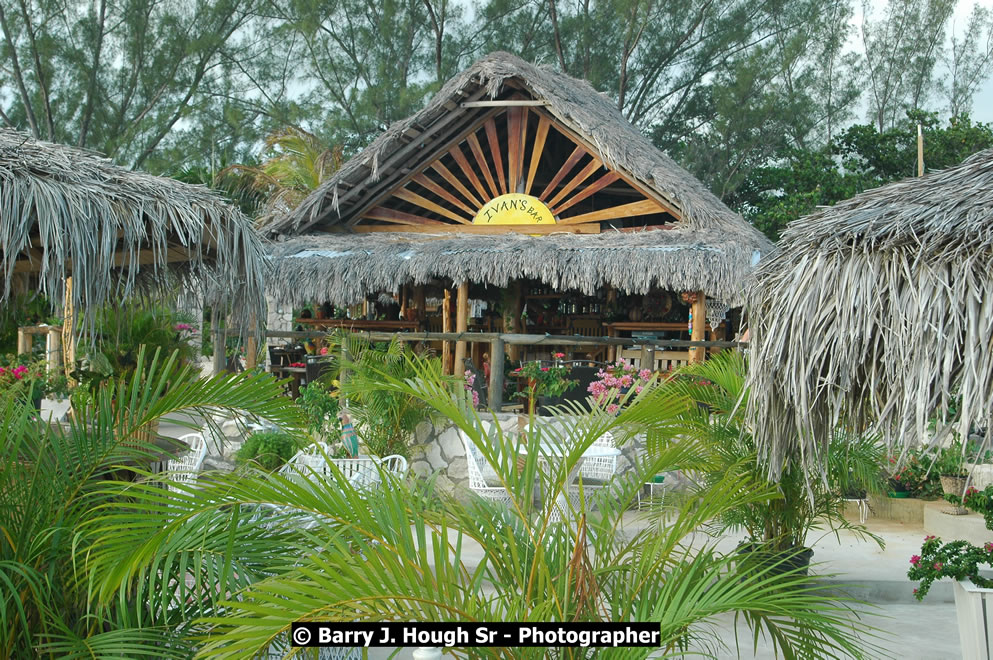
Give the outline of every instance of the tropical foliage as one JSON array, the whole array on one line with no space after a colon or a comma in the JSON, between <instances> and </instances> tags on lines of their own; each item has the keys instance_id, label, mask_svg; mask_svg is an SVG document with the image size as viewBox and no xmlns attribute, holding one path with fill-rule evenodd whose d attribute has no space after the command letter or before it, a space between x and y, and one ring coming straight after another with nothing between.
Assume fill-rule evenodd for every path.
<instances>
[{"instance_id":1,"label":"tropical foliage","mask_svg":"<svg viewBox=\"0 0 993 660\"><path fill-rule=\"evenodd\" d=\"M248 413L269 419L291 429L300 427L299 412L279 394L279 387L266 375L221 376L198 381L188 367L179 366L176 356L147 358L142 352L131 375L103 384L67 424L47 424L35 419L33 407L14 390L0 390L0 544L0 656L22 658L187 657L180 624L165 627L151 617L148 593L121 593L121 598L98 602L85 567L95 537L80 532L99 520L105 506L125 512L131 484L123 480L138 466L162 458L143 438L149 425L166 420L196 428L218 414Z\"/></svg>"},{"instance_id":2,"label":"tropical foliage","mask_svg":"<svg viewBox=\"0 0 993 660\"><path fill-rule=\"evenodd\" d=\"M766 484L777 494L772 499L757 501L744 499L727 507L716 519L718 531L743 530L750 541L775 552L795 551L805 546L810 532L827 528L828 533L846 529L883 544L881 540L844 517L844 492L855 490L880 492L882 483L880 478L884 447L872 436L856 436L839 429L829 443L827 475L823 478L806 474L798 460L788 457L779 482ZM745 386L747 368L744 356L739 352L725 351L709 360L685 367L661 388L673 396L683 396L696 404L681 413L670 437L686 435L713 448L716 459L709 470L702 471L704 482L714 487L730 473L765 483L768 471L758 459L754 439L745 419L748 392Z\"/></svg>"},{"instance_id":3,"label":"tropical foliage","mask_svg":"<svg viewBox=\"0 0 993 660\"><path fill-rule=\"evenodd\" d=\"M647 388L617 415L568 409L560 417L573 442L560 460L545 452L536 436L486 439L464 389L439 378L434 363L407 357L409 378L380 370L377 388L392 395L416 398L456 424L480 451L510 496L509 505L440 493L431 481L395 482L373 493L355 491L343 477L309 474L306 480L245 470L173 493L152 482L128 487L128 505L106 501L81 535L94 545L83 561L95 598L100 605L147 598L146 624L183 633L186 645L200 639L204 657L245 657L284 643L291 623L298 620L365 621L658 621L667 654L690 648L714 651L724 643L707 624L722 612L737 613L758 634L764 632L785 655L800 657L872 657L871 630L822 586L792 574L772 577L762 568L718 552L710 540L691 542L694 531L738 502L758 502L769 498L770 487L733 472L715 485L696 488L665 523L639 532L622 532L621 516L648 475L675 468L706 469L713 455L700 440L658 444L652 456L616 482L597 515L570 508L565 523L556 521L555 497L565 492L568 473L595 439L608 430L623 442L638 432L657 434L676 424L688 401ZM470 658L647 657L654 649L580 650L576 649L472 648L459 650ZM540 482L546 504L534 505L533 493Z\"/></svg>"}]
</instances>

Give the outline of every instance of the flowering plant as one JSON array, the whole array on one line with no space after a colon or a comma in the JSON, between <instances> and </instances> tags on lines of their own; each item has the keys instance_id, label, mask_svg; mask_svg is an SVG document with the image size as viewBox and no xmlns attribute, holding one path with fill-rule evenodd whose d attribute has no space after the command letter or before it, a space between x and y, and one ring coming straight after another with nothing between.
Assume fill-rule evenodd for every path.
<instances>
[{"instance_id":1,"label":"flowering plant","mask_svg":"<svg viewBox=\"0 0 993 660\"><path fill-rule=\"evenodd\" d=\"M545 366L539 361L524 364L512 372L513 376L527 379L527 389L523 392L519 392L515 395L528 399L528 409L529 413L533 412L535 402L539 396L557 397L576 386L578 382L567 377L571 371L570 367L565 365Z\"/></svg>"},{"instance_id":2,"label":"flowering plant","mask_svg":"<svg viewBox=\"0 0 993 660\"><path fill-rule=\"evenodd\" d=\"M620 398L634 386L636 394L640 393L653 376L653 372L648 369L639 369L620 359L615 365L599 370L597 376L598 380L591 382L587 389L593 396L595 402L600 405L605 405L608 413L613 413L618 411Z\"/></svg>"},{"instance_id":3,"label":"flowering plant","mask_svg":"<svg viewBox=\"0 0 993 660\"><path fill-rule=\"evenodd\" d=\"M889 458L890 468L889 485L892 490L898 492L907 492L914 497L935 497L941 494L941 489L936 470L930 468L934 458L923 449L916 449L910 451L904 464L897 468L897 460L893 457Z\"/></svg>"},{"instance_id":4,"label":"flowering plant","mask_svg":"<svg viewBox=\"0 0 993 660\"><path fill-rule=\"evenodd\" d=\"M479 392L473 388L475 380L475 374L469 370L464 371L464 387L466 391L470 392L474 408L479 407Z\"/></svg>"},{"instance_id":5,"label":"flowering plant","mask_svg":"<svg viewBox=\"0 0 993 660\"><path fill-rule=\"evenodd\" d=\"M921 600L928 592L932 583L936 580L947 577L958 580L969 578L976 586L983 588L993 588L993 579L979 575L979 566L993 567L993 542L988 542L980 547L963 540L956 540L943 545L940 538L933 536L926 536L920 555L913 555L910 559L911 567L908 571L908 579L919 581L921 585L913 591L917 599ZM960 504L983 515L987 529L993 530L993 486L989 486L981 492L970 487L961 499L954 496L945 497L954 504Z\"/></svg>"},{"instance_id":6,"label":"flowering plant","mask_svg":"<svg viewBox=\"0 0 993 660\"><path fill-rule=\"evenodd\" d=\"M7 390L11 389L30 390L30 397L35 400L48 395L53 395L63 399L68 393L68 385L67 380L61 372L49 374L44 361L31 361L28 355L8 355L0 356L0 389Z\"/></svg>"}]
</instances>

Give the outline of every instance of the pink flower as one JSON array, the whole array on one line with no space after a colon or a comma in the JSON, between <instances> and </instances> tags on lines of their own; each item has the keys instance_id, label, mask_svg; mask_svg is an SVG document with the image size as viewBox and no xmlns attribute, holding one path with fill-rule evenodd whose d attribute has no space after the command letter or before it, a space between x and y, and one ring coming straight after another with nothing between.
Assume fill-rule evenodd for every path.
<instances>
[{"instance_id":1,"label":"pink flower","mask_svg":"<svg viewBox=\"0 0 993 660\"><path fill-rule=\"evenodd\" d=\"M560 359L565 357L565 354L560 352L556 353L555 352L554 356L556 359Z\"/></svg>"},{"instance_id":2,"label":"pink flower","mask_svg":"<svg viewBox=\"0 0 993 660\"><path fill-rule=\"evenodd\" d=\"M609 405L608 405L606 410L608 414L612 414L616 413L619 409L619 406L616 404L611 404Z\"/></svg>"},{"instance_id":3,"label":"pink flower","mask_svg":"<svg viewBox=\"0 0 993 660\"><path fill-rule=\"evenodd\" d=\"M476 407L479 405L479 395L478 391L474 390L471 390L472 394L473 406Z\"/></svg>"},{"instance_id":4,"label":"pink flower","mask_svg":"<svg viewBox=\"0 0 993 660\"><path fill-rule=\"evenodd\" d=\"M633 382L631 376L624 374L619 380L622 387L630 387Z\"/></svg>"},{"instance_id":5,"label":"pink flower","mask_svg":"<svg viewBox=\"0 0 993 660\"><path fill-rule=\"evenodd\" d=\"M643 391L644 387L640 385L638 386L636 386L635 390L636 394L640 394Z\"/></svg>"},{"instance_id":6,"label":"pink flower","mask_svg":"<svg viewBox=\"0 0 993 660\"><path fill-rule=\"evenodd\" d=\"M943 566L942 562L935 562L933 566L934 570L938 571L942 570Z\"/></svg>"},{"instance_id":7,"label":"pink flower","mask_svg":"<svg viewBox=\"0 0 993 660\"><path fill-rule=\"evenodd\" d=\"M918 555L913 555L910 559L910 563L916 567L922 558Z\"/></svg>"},{"instance_id":8,"label":"pink flower","mask_svg":"<svg viewBox=\"0 0 993 660\"><path fill-rule=\"evenodd\" d=\"M178 323L174 325L174 330L178 332L183 331L188 331L193 329L191 325L184 323Z\"/></svg>"},{"instance_id":9,"label":"pink flower","mask_svg":"<svg viewBox=\"0 0 993 660\"><path fill-rule=\"evenodd\" d=\"M328 348L326 347L321 347L319 354L323 356L328 354Z\"/></svg>"},{"instance_id":10,"label":"pink flower","mask_svg":"<svg viewBox=\"0 0 993 660\"><path fill-rule=\"evenodd\" d=\"M993 553L993 542L988 542L984 544L984 549L989 553Z\"/></svg>"},{"instance_id":11,"label":"pink flower","mask_svg":"<svg viewBox=\"0 0 993 660\"><path fill-rule=\"evenodd\" d=\"M934 535L927 535L924 540L925 540L925 542L932 540L936 538Z\"/></svg>"},{"instance_id":12,"label":"pink flower","mask_svg":"<svg viewBox=\"0 0 993 660\"><path fill-rule=\"evenodd\" d=\"M918 589L916 588L914 589L913 590L913 594L915 594L915 596L918 592Z\"/></svg>"},{"instance_id":13,"label":"pink flower","mask_svg":"<svg viewBox=\"0 0 993 660\"><path fill-rule=\"evenodd\" d=\"M541 371L545 372L548 372L550 368L548 367L543 367L542 366Z\"/></svg>"}]
</instances>

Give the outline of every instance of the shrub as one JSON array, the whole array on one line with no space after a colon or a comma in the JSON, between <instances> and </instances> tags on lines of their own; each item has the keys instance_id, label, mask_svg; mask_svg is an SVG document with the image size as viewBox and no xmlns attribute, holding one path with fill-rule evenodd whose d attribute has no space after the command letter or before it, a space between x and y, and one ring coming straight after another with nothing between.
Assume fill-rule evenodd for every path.
<instances>
[{"instance_id":1,"label":"shrub","mask_svg":"<svg viewBox=\"0 0 993 660\"><path fill-rule=\"evenodd\" d=\"M247 438L240 449L236 453L236 459L241 463L253 462L265 470L272 471L279 469L295 454L299 447L295 437L279 431L254 433Z\"/></svg>"}]
</instances>

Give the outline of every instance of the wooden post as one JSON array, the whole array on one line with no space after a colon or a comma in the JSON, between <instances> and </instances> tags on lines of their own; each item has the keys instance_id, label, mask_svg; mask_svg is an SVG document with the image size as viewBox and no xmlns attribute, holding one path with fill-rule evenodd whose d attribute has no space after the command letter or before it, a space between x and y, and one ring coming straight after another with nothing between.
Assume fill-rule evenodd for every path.
<instances>
[{"instance_id":1,"label":"wooden post","mask_svg":"<svg viewBox=\"0 0 993 660\"><path fill-rule=\"evenodd\" d=\"M400 311L399 316L400 320L407 320L408 297L407 288L407 284L402 284L400 292Z\"/></svg>"},{"instance_id":2,"label":"wooden post","mask_svg":"<svg viewBox=\"0 0 993 660\"><path fill-rule=\"evenodd\" d=\"M468 306L469 282L461 282L458 287L456 313L456 332L462 333L467 332L468 326ZM465 369L464 365L467 345L465 341L456 341L455 354L453 369L453 373L462 374Z\"/></svg>"},{"instance_id":3,"label":"wooden post","mask_svg":"<svg viewBox=\"0 0 993 660\"><path fill-rule=\"evenodd\" d=\"M74 326L75 316L75 312L72 297L72 276L68 276L65 281L64 290L63 328L62 332L63 364L67 378L75 368L75 330Z\"/></svg>"},{"instance_id":4,"label":"wooden post","mask_svg":"<svg viewBox=\"0 0 993 660\"><path fill-rule=\"evenodd\" d=\"M451 292L447 287L444 292L444 296L442 312L443 332L448 333L452 332L451 321ZM451 341L444 341L442 345L442 355L443 373L448 374L452 374L451 349Z\"/></svg>"},{"instance_id":5,"label":"wooden post","mask_svg":"<svg viewBox=\"0 0 993 660\"><path fill-rule=\"evenodd\" d=\"M502 409L503 401L502 402L504 376L505 342L500 339L490 342L490 371L488 387L488 407L492 410L498 412Z\"/></svg>"},{"instance_id":6,"label":"wooden post","mask_svg":"<svg viewBox=\"0 0 993 660\"><path fill-rule=\"evenodd\" d=\"M17 355L30 354L32 347L32 336L22 328L18 328L17 335Z\"/></svg>"},{"instance_id":7,"label":"wooden post","mask_svg":"<svg viewBox=\"0 0 993 660\"><path fill-rule=\"evenodd\" d=\"M520 333L522 329L521 317L523 304L522 288L522 284L520 280L512 282L509 286L510 296L510 308L504 312L505 325L504 332L509 334ZM510 345L507 349L507 354L514 363L519 360L521 348L517 345Z\"/></svg>"},{"instance_id":8,"label":"wooden post","mask_svg":"<svg viewBox=\"0 0 993 660\"><path fill-rule=\"evenodd\" d=\"M691 341L705 341L706 320L706 297L703 291L698 291L696 295L696 299L691 308L692 321L693 321L691 337ZM690 349L690 362L700 362L706 359L706 347L694 347Z\"/></svg>"},{"instance_id":9,"label":"wooden post","mask_svg":"<svg viewBox=\"0 0 993 660\"><path fill-rule=\"evenodd\" d=\"M213 353L212 360L212 371L215 376L221 373L224 369L226 365L226 359L225 350L226 346L224 330L221 326L221 315L215 307L212 311L211 318L212 320L211 329Z\"/></svg>"},{"instance_id":10,"label":"wooden post","mask_svg":"<svg viewBox=\"0 0 993 660\"><path fill-rule=\"evenodd\" d=\"M924 165L923 142L922 124L918 123L917 126L917 149L918 171L918 177L924 176Z\"/></svg>"},{"instance_id":11,"label":"wooden post","mask_svg":"<svg viewBox=\"0 0 993 660\"><path fill-rule=\"evenodd\" d=\"M414 292L414 305L417 310L417 319L423 322L426 316L426 297L424 285L416 285Z\"/></svg>"},{"instance_id":12,"label":"wooden post","mask_svg":"<svg viewBox=\"0 0 993 660\"><path fill-rule=\"evenodd\" d=\"M47 367L49 374L53 374L57 372L62 361L61 329L52 325L49 330L46 336L46 347Z\"/></svg>"},{"instance_id":13,"label":"wooden post","mask_svg":"<svg viewBox=\"0 0 993 660\"><path fill-rule=\"evenodd\" d=\"M654 346L648 345L643 345L642 348L640 358L640 369L648 369L654 371L655 367L655 350Z\"/></svg>"}]
</instances>

